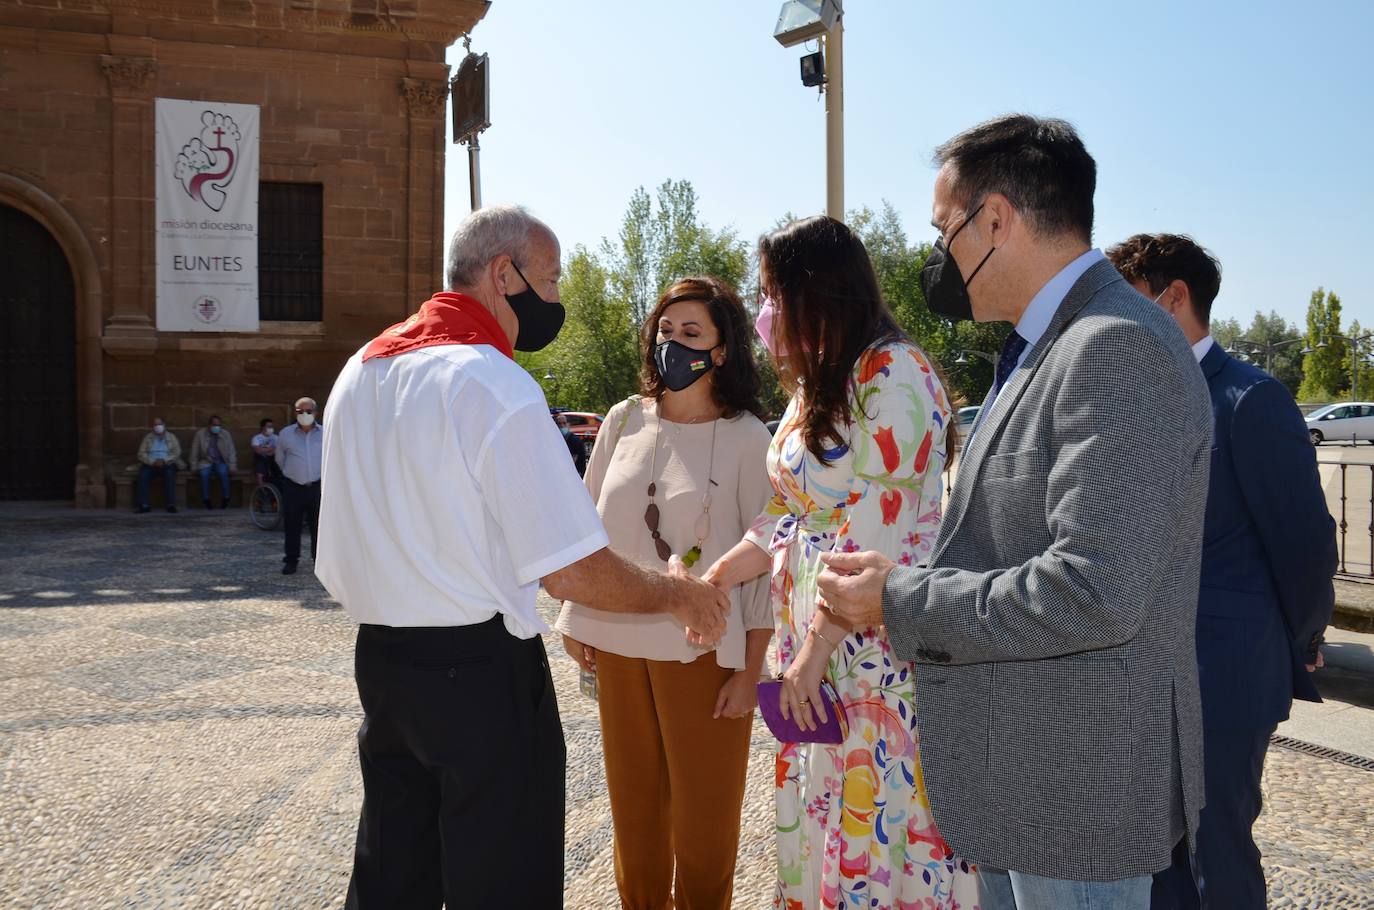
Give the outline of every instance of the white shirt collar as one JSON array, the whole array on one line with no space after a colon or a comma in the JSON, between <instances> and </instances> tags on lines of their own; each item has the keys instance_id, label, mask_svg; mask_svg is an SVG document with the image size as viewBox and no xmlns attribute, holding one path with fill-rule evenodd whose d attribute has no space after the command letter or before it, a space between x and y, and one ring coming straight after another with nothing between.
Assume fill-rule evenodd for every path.
<instances>
[{"instance_id":1,"label":"white shirt collar","mask_svg":"<svg viewBox=\"0 0 1374 910\"><path fill-rule=\"evenodd\" d=\"M1213 338L1210 334L1205 336L1195 344L1192 345L1192 350L1197 361L1200 364L1215 343Z\"/></svg>"},{"instance_id":2,"label":"white shirt collar","mask_svg":"<svg viewBox=\"0 0 1374 910\"><path fill-rule=\"evenodd\" d=\"M1027 341L1026 352L1036 345L1050 325L1056 312L1071 288L1091 266L1106 258L1099 249L1091 249L1075 259L1049 280L1033 298L1016 325L1016 332Z\"/></svg>"}]
</instances>

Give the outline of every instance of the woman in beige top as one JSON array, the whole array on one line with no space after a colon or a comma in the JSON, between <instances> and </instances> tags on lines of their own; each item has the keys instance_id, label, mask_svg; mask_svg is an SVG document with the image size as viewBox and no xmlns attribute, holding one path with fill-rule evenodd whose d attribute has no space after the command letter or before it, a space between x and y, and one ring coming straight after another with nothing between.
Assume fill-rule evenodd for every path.
<instances>
[{"instance_id":1,"label":"woman in beige top","mask_svg":"<svg viewBox=\"0 0 1374 910\"><path fill-rule=\"evenodd\" d=\"M734 588L726 635L713 650L689 645L682 626L668 616L613 614L566 602L556 624L571 657L596 677L614 832L616 878L622 905L633 910L668 907L729 910L731 899L752 718L759 681L773 625L766 578ZM757 415L760 382L752 354L750 321L734 289L711 277L678 280L663 295L643 328L642 396L632 397L607 413L584 477L615 551L662 568L676 554L698 575L738 541L772 496L764 459L771 439Z\"/></svg>"}]
</instances>

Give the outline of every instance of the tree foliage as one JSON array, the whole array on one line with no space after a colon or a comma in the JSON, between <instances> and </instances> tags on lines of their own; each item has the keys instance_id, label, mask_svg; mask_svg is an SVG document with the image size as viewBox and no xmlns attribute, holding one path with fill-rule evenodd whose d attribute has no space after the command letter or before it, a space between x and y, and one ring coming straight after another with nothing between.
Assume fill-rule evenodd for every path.
<instances>
[{"instance_id":1,"label":"tree foliage","mask_svg":"<svg viewBox=\"0 0 1374 910\"><path fill-rule=\"evenodd\" d=\"M1303 359L1303 377L1297 397L1302 402L1319 402L1335 400L1348 388L1349 350L1341 334L1341 304L1338 295L1319 288L1312 293L1307 314L1306 347L1313 349Z\"/></svg>"},{"instance_id":2,"label":"tree foliage","mask_svg":"<svg viewBox=\"0 0 1374 910\"><path fill-rule=\"evenodd\" d=\"M748 256L744 243L730 230L714 230L701 222L697 213L695 192L689 181L668 181L661 185L653 198L641 187L632 194L616 243L603 238L598 255L580 244L569 253L560 283L560 297L568 312L565 327L553 344L537 354L518 356L519 362L540 382L551 405L602 413L637 389L640 360L639 331L663 289L679 278L700 274L712 275L738 287L748 272Z\"/></svg>"}]
</instances>

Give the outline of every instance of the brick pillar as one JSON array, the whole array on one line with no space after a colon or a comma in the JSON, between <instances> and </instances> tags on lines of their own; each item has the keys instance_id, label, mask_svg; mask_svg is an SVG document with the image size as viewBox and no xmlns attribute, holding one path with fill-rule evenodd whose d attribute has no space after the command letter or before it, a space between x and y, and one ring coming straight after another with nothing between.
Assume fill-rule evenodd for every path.
<instances>
[{"instance_id":1,"label":"brick pillar","mask_svg":"<svg viewBox=\"0 0 1374 910\"><path fill-rule=\"evenodd\" d=\"M409 126L407 140L407 298L402 318L442 286L443 243L444 125L445 101L448 93L447 66L443 64L423 64L411 61L411 73L419 71L430 78L403 78L400 88L407 104Z\"/></svg>"},{"instance_id":2,"label":"brick pillar","mask_svg":"<svg viewBox=\"0 0 1374 910\"><path fill-rule=\"evenodd\" d=\"M111 98L110 285L111 312L103 331L102 346L107 353L117 357L149 357L156 349L154 261L153 238L154 201L153 196L154 151L153 101L158 65L151 56L120 55L112 54L99 57L99 65L109 81Z\"/></svg>"}]
</instances>

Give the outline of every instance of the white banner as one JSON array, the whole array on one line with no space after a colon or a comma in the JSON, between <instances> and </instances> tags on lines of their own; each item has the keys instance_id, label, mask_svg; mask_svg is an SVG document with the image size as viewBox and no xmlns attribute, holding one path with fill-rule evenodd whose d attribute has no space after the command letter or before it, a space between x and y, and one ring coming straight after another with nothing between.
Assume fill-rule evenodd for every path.
<instances>
[{"instance_id":1,"label":"white banner","mask_svg":"<svg viewBox=\"0 0 1374 910\"><path fill-rule=\"evenodd\" d=\"M156 99L156 224L157 330L258 332L258 244L259 108L255 105L161 99Z\"/></svg>"}]
</instances>

